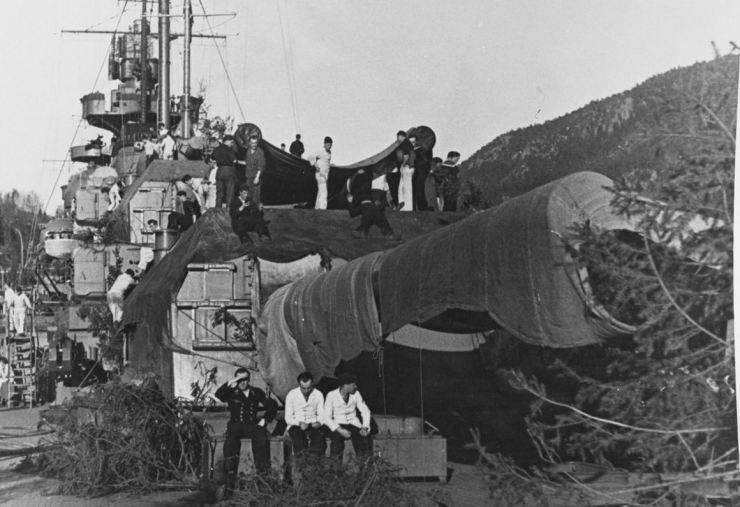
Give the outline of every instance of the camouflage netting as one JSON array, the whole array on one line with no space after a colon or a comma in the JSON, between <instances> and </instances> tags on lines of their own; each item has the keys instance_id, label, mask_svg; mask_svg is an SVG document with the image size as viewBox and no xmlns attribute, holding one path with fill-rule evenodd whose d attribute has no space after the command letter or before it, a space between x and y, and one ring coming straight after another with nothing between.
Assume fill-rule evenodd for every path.
<instances>
[{"instance_id":1,"label":"camouflage netting","mask_svg":"<svg viewBox=\"0 0 740 507\"><path fill-rule=\"evenodd\" d=\"M351 260L373 252L385 250L398 244L378 235L360 240L352 238L351 232L359 221L349 217L347 211L293 210L278 209L265 211L273 240L242 244L232 229L227 209L207 211L190 229L186 231L164 258L149 271L125 302L122 325L135 325L131 343L131 364L140 371L157 373L162 378L170 378L168 352L174 350L184 353L191 352L175 346L168 335L167 320L171 303L185 278L187 265L192 262L222 262L251 253L262 259L274 262L290 262L315 253ZM416 237L464 218L463 213L431 213L389 212L389 221L404 238Z\"/></svg>"}]
</instances>

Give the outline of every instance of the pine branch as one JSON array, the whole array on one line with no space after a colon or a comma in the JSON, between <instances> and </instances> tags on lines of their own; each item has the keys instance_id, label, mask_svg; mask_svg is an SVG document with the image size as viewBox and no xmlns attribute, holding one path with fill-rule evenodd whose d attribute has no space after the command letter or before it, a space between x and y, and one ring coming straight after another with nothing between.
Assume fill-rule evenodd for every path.
<instances>
[{"instance_id":1,"label":"pine branch","mask_svg":"<svg viewBox=\"0 0 740 507\"><path fill-rule=\"evenodd\" d=\"M675 300L666 286L657 268L647 238L647 231L644 232L643 239L647 256L653 271L656 274L658 282L665 295L671 303L674 308L687 320L703 333L720 343L726 344L726 341L716 335L691 318L678 304Z\"/></svg>"},{"instance_id":2,"label":"pine branch","mask_svg":"<svg viewBox=\"0 0 740 507\"><path fill-rule=\"evenodd\" d=\"M552 405L567 409L588 419L606 424L640 432L668 435L674 435L704 433L709 433L727 430L732 428L727 427L705 428L679 429L669 430L636 426L609 419L602 418L585 412L571 405L553 400L542 393L535 390L524 382L520 382L517 387Z\"/></svg>"}]
</instances>

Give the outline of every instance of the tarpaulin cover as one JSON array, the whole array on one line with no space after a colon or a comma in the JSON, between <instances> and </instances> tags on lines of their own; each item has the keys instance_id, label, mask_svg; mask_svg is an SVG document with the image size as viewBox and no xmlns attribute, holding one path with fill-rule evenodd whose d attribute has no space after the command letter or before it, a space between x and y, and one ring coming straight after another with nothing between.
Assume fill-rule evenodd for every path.
<instances>
[{"instance_id":1,"label":"tarpaulin cover","mask_svg":"<svg viewBox=\"0 0 740 507\"><path fill-rule=\"evenodd\" d=\"M266 217L270 222L273 240L242 244L232 229L227 210L210 209L183 234L164 258L149 271L125 301L122 324L137 324L133 337L131 362L137 368L147 371L157 371L163 348L188 353L172 343L167 331L167 318L170 306L185 278L187 265L191 262L223 262L250 253L273 262L289 262L323 250L331 256L351 260L369 253L383 250L393 243L379 236L363 240L352 239L350 233L353 222L349 220L347 212L307 210L266 210ZM397 213L391 222L409 238L415 237L453 221L462 218L462 214L438 213L407 213Z\"/></svg>"},{"instance_id":2,"label":"tarpaulin cover","mask_svg":"<svg viewBox=\"0 0 740 507\"><path fill-rule=\"evenodd\" d=\"M574 224L589 221L594 225L607 229L631 229L630 225L615 215L610 205L612 194L605 189L613 184L609 178L592 172L578 172L543 186L447 227L410 241L386 253L379 263L379 292L383 329L387 334L409 323L422 323L452 308L487 313L501 326L528 343L556 347L570 347L595 343L621 332L628 332L632 329L612 319L589 299L581 284L577 266L569 256L562 238L568 237Z\"/></svg>"},{"instance_id":3,"label":"tarpaulin cover","mask_svg":"<svg viewBox=\"0 0 740 507\"><path fill-rule=\"evenodd\" d=\"M191 262L219 262L240 257L249 251L248 245L242 245L237 236L231 232L230 220L225 210L218 212L214 210L203 215L194 225L184 232L177 242L163 259L147 272L139 284L125 300L121 326L134 325L130 338L129 373L153 373L164 379L171 379L172 372L171 359L168 355L172 350L187 354L193 352L177 345L173 340L168 328L169 310L187 274L187 265Z\"/></svg>"},{"instance_id":4,"label":"tarpaulin cover","mask_svg":"<svg viewBox=\"0 0 740 507\"><path fill-rule=\"evenodd\" d=\"M296 341L285 320L284 309L285 298L291 287L287 285L275 291L264 306L257 328L256 343L260 361L260 374L272 391L283 400L288 391L295 387L295 380L300 373L306 370L305 366L298 350Z\"/></svg>"},{"instance_id":5,"label":"tarpaulin cover","mask_svg":"<svg viewBox=\"0 0 740 507\"><path fill-rule=\"evenodd\" d=\"M373 294L372 275L376 262L383 252L376 252L355 260L328 272L305 277L291 284L285 297L283 309L286 322L296 342L303 365L317 377L332 376L339 361L354 358L364 350L375 350L381 338L381 329Z\"/></svg>"},{"instance_id":6,"label":"tarpaulin cover","mask_svg":"<svg viewBox=\"0 0 740 507\"><path fill-rule=\"evenodd\" d=\"M250 123L240 125L233 134L239 145L246 148L249 135L256 132L260 139L260 145L265 152L266 166L261 185L261 200L264 205L277 205L297 203L314 203L317 191L315 176L315 170L306 159L296 157L261 138L259 127ZM343 166L332 165L327 183L328 191L328 208L333 209L346 208L347 204L344 189L346 181L356 172L361 169L369 170L390 168L396 164L395 150L400 144L394 141L391 145L372 156L355 163ZM419 144L430 151L435 145L436 137L431 128L425 126L413 127L407 131L416 134ZM312 152L308 150L304 156L308 156Z\"/></svg>"},{"instance_id":7,"label":"tarpaulin cover","mask_svg":"<svg viewBox=\"0 0 740 507\"><path fill-rule=\"evenodd\" d=\"M352 237L352 233L359 224L360 217L351 218L346 210L281 209L265 209L265 217L273 239L267 241L255 239L258 257L274 262L290 262L323 249L333 256L350 260L374 251L387 250L399 244L391 239L382 236L377 228L371 229L369 239L357 239ZM463 219L468 215L464 213L436 212L386 212L389 222L396 232L405 240L422 235Z\"/></svg>"}]
</instances>

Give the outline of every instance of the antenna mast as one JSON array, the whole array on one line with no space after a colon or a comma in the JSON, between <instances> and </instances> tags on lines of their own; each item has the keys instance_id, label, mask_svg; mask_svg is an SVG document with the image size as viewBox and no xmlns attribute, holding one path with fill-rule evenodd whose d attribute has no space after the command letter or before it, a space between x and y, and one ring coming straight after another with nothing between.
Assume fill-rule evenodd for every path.
<instances>
[{"instance_id":1,"label":"antenna mast","mask_svg":"<svg viewBox=\"0 0 740 507\"><path fill-rule=\"evenodd\" d=\"M158 80L159 84L158 93L158 116L159 122L163 123L166 129L170 129L170 29L169 6L169 0L159 0L158 10L159 14L158 27L158 47L159 67Z\"/></svg>"},{"instance_id":2,"label":"antenna mast","mask_svg":"<svg viewBox=\"0 0 740 507\"><path fill-rule=\"evenodd\" d=\"M147 121L147 117L149 110L149 64L148 60L149 28L146 14L147 0L142 0L140 39L140 67L141 71L140 76L140 123L144 125Z\"/></svg>"},{"instance_id":3,"label":"antenna mast","mask_svg":"<svg viewBox=\"0 0 740 507\"><path fill-rule=\"evenodd\" d=\"M190 90L191 92L190 77L191 72L190 65L190 52L192 25L192 6L190 0L185 0L183 9L184 21L184 45L183 56L184 60L183 67L183 96L181 102L183 104L182 131L183 138L189 138L191 134L190 101Z\"/></svg>"}]
</instances>

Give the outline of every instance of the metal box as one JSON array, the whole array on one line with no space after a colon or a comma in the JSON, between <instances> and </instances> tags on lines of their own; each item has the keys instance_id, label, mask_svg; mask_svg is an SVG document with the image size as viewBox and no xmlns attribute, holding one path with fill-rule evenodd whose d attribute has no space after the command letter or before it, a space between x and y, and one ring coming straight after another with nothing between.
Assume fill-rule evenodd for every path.
<instances>
[{"instance_id":1,"label":"metal box","mask_svg":"<svg viewBox=\"0 0 740 507\"><path fill-rule=\"evenodd\" d=\"M171 208L171 203L168 198L167 188L168 184L163 182L144 182L142 185L131 198L130 205L132 209L152 209Z\"/></svg>"},{"instance_id":2,"label":"metal box","mask_svg":"<svg viewBox=\"0 0 740 507\"><path fill-rule=\"evenodd\" d=\"M195 306L221 303L226 304L236 299L234 290L236 266L232 263L190 263L187 268L188 272L177 296L178 306L189 305Z\"/></svg>"},{"instance_id":3,"label":"metal box","mask_svg":"<svg viewBox=\"0 0 740 507\"><path fill-rule=\"evenodd\" d=\"M130 242L138 244L144 244L148 246L154 246L154 234L152 229L147 225L150 220L155 220L157 223L157 227L166 227L166 223L162 224L160 221L160 211L157 209L132 209L130 227Z\"/></svg>"},{"instance_id":4,"label":"metal box","mask_svg":"<svg viewBox=\"0 0 740 507\"><path fill-rule=\"evenodd\" d=\"M73 294L80 296L105 296L107 289L108 268L116 265L119 256L121 260L121 271L128 269L139 262L140 247L135 245L120 244L116 245L80 247L75 250L72 255L74 267L73 284Z\"/></svg>"},{"instance_id":5,"label":"metal box","mask_svg":"<svg viewBox=\"0 0 740 507\"><path fill-rule=\"evenodd\" d=\"M442 482L446 481L447 475L447 458L446 439L440 436L416 435L377 435L373 441L373 451L375 455L385 460L398 469L399 477L436 477Z\"/></svg>"},{"instance_id":6,"label":"metal box","mask_svg":"<svg viewBox=\"0 0 740 507\"><path fill-rule=\"evenodd\" d=\"M108 204L107 196L104 195L99 187L86 187L80 189L75 193L76 205L76 210L75 219L81 221L96 221L100 220L107 210Z\"/></svg>"}]
</instances>

